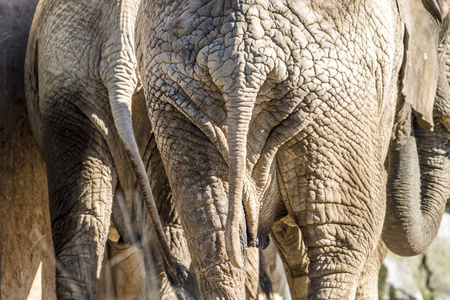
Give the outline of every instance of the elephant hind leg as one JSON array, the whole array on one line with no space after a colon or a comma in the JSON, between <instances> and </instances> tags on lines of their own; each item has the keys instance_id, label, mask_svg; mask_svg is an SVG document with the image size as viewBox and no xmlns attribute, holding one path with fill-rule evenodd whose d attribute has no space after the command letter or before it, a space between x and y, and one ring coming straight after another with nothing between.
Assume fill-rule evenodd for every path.
<instances>
[{"instance_id":1,"label":"elephant hind leg","mask_svg":"<svg viewBox=\"0 0 450 300\"><path fill-rule=\"evenodd\" d=\"M367 300L374 300L379 299L378 294L378 282L380 269L383 261L387 255L389 251L387 247L381 238L379 239L378 245L374 252L370 256L362 273L360 277L357 291L356 295L356 299Z\"/></svg>"},{"instance_id":2,"label":"elephant hind leg","mask_svg":"<svg viewBox=\"0 0 450 300\"><path fill-rule=\"evenodd\" d=\"M53 240L57 264L57 293L58 299L93 299L96 281L99 277L110 220L113 193L116 177L111 156L102 135L96 130L94 125L69 101L58 101L58 103L48 108L43 115L43 123L45 151L45 158L47 167Z\"/></svg>"},{"instance_id":3,"label":"elephant hind leg","mask_svg":"<svg viewBox=\"0 0 450 300\"><path fill-rule=\"evenodd\" d=\"M245 274L243 269L235 268L231 263L226 251L225 242L225 226L228 208L227 189L228 168L220 153L202 132L179 112L167 105L161 105L162 109L155 110L152 115L158 115L159 121L155 122L154 131L164 165L176 204L176 209L180 216L192 260L193 269L196 275L200 294L202 299L245 299ZM241 239L243 246L246 241L243 233Z\"/></svg>"},{"instance_id":4,"label":"elephant hind leg","mask_svg":"<svg viewBox=\"0 0 450 300\"><path fill-rule=\"evenodd\" d=\"M323 141L318 137L311 136L305 139L305 145L315 145L316 149L311 149L305 157L298 158L295 165L291 164L281 171L286 192L286 207L295 220L300 229L306 247L309 260L308 274L310 281L308 288L308 298L315 299L355 299L359 278L369 256L373 251L380 235L385 211L382 172L382 166L377 159L375 147L371 148L369 143L364 149L353 145L353 148L340 147L328 148L322 146ZM283 157L283 161L289 161L288 158ZM341 143L346 146L346 140ZM366 155L361 151L367 151Z\"/></svg>"},{"instance_id":5,"label":"elephant hind leg","mask_svg":"<svg viewBox=\"0 0 450 300\"><path fill-rule=\"evenodd\" d=\"M306 299L307 297L309 279L308 276L308 268L309 260L307 256L306 250L300 230L292 216L288 215L274 223L271 234L271 239L275 245L282 261L286 275L292 299Z\"/></svg>"}]
</instances>

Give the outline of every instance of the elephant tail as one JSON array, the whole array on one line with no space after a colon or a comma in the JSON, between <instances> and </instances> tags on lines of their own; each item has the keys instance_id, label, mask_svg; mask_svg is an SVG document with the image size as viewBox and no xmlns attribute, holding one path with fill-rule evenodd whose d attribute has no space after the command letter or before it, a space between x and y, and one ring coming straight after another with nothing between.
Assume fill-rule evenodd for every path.
<instances>
[{"instance_id":1,"label":"elephant tail","mask_svg":"<svg viewBox=\"0 0 450 300\"><path fill-rule=\"evenodd\" d=\"M161 247L162 253L170 269L175 271L175 263L170 250L169 244L165 236L153 195L144 164L142 160L132 126L131 111L131 101L134 90L133 86L129 84L130 80L125 74L130 74L130 66L128 62L122 60L115 69L116 75L112 79L108 81L107 85L112 113L117 131L120 138L124 145L125 151L135 173L139 185L155 231L156 235Z\"/></svg>"},{"instance_id":2,"label":"elephant tail","mask_svg":"<svg viewBox=\"0 0 450 300\"><path fill-rule=\"evenodd\" d=\"M228 113L228 142L230 155L229 160L229 206L227 219L226 240L227 251L232 264L236 267L243 268L244 262L241 247L241 242L240 226L244 216L243 201L244 184L246 179L245 169L246 171L247 141L247 135L252 114L254 103L253 97L246 98L244 95L253 95L250 93L243 93L243 95L225 95L226 105ZM257 220L248 220L247 224L253 222L257 222Z\"/></svg>"},{"instance_id":3,"label":"elephant tail","mask_svg":"<svg viewBox=\"0 0 450 300\"><path fill-rule=\"evenodd\" d=\"M103 79L108 91L110 104L115 126L120 139L123 143L126 154L130 162L134 172L149 214L157 239L160 244L162 254L169 268L174 274L176 273L175 262L173 257L161 223L145 167L141 157L136 139L133 130L131 113L132 97L139 83L137 71L137 63L135 54L134 37L134 24L136 16L137 4L132 1L124 1L119 11L120 16L113 16L113 26L118 26L116 35L111 35L111 39L103 48L110 52L103 54L107 61L102 70Z\"/></svg>"},{"instance_id":4,"label":"elephant tail","mask_svg":"<svg viewBox=\"0 0 450 300\"><path fill-rule=\"evenodd\" d=\"M259 91L267 80L274 84L283 81L285 77L285 66L283 61L276 56L276 51L269 51L261 54L260 61L274 61L270 66L261 66L256 60L249 62L246 58L246 53L240 50L236 51L240 46L242 38L236 38L230 42L231 51L226 51L227 55L223 56L216 49L220 49L221 42L217 40L218 48L214 44L205 50L205 62L199 60L207 68L215 85L221 89L227 113L227 134L228 156L229 176L228 180L229 186L229 203L225 233L225 241L227 254L233 266L240 269L244 268L246 243L253 247L260 245L257 236L259 218L259 203L251 197L255 196L251 190L247 170L247 156L248 138L253 112ZM272 44L268 44L267 49L276 47ZM224 63L218 65L218 61ZM223 75L229 73L228 77Z\"/></svg>"}]
</instances>

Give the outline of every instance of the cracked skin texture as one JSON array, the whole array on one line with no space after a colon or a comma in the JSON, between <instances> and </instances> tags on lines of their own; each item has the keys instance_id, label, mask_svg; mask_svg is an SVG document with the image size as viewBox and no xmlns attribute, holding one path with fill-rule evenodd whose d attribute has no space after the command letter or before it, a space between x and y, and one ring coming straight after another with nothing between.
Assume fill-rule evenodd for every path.
<instances>
[{"instance_id":1,"label":"cracked skin texture","mask_svg":"<svg viewBox=\"0 0 450 300\"><path fill-rule=\"evenodd\" d=\"M137 25L138 59L152 125L186 234L203 299L241 299L244 294L244 272L230 260L226 245L228 201L243 196L249 241L253 243L255 227L261 235L268 234L274 218L287 213L293 217L301 230L310 260L308 297L312 299L350 299L355 297L358 279L370 253L375 249L380 234L385 211L383 167L393 124L398 86L398 76L403 48L403 31L395 1L148 1L141 4ZM242 216L240 240L245 254L244 220ZM251 207L262 208L252 212ZM229 180L229 173L236 175Z\"/></svg>"},{"instance_id":2,"label":"cracked skin texture","mask_svg":"<svg viewBox=\"0 0 450 300\"><path fill-rule=\"evenodd\" d=\"M58 299L94 299L96 282L99 277L111 216L123 242L129 245L139 242L143 230L135 211L147 212L132 199L139 198L139 191L114 123L108 96L112 92L107 87L108 82L120 76L126 83L121 86L121 91L131 90L131 94L138 91L136 73L129 69L127 74L119 74L117 62L134 62L134 48L123 41L134 44L134 19L136 15L138 1L133 0L116 2L104 0L92 1L41 0L36 10L30 34L25 70L25 80L27 96L27 108L35 139L46 162L49 185L50 211L55 254L58 262L56 285ZM166 235L171 237L171 250L178 259L189 265L189 260L182 257L186 242L179 235L177 215L169 210L173 205L148 119L142 92L133 95L133 119L138 145L152 182L155 197L164 220ZM153 262L162 282L155 282L163 296L173 297L176 292L163 274L163 266ZM133 297L138 293L123 295L127 290L117 291L119 297ZM128 277L129 282L138 285L141 278ZM122 20L121 27L117 26L118 18ZM118 205L122 197L124 202Z\"/></svg>"}]
</instances>

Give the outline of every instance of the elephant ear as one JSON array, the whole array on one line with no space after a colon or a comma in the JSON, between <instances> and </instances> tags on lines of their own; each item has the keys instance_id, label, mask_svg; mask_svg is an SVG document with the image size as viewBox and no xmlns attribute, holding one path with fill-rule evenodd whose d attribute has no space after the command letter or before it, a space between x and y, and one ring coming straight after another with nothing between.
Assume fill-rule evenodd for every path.
<instances>
[{"instance_id":1,"label":"elephant ear","mask_svg":"<svg viewBox=\"0 0 450 300\"><path fill-rule=\"evenodd\" d=\"M417 119L422 127L429 130L433 130L433 107L436 93L438 78L438 49L441 43L442 37L446 35L441 32L447 29L448 23L447 5L444 4L443 0L397 0L401 18L405 25L404 50L404 64L402 70L402 79L403 87L402 92L407 103L411 104L415 112Z\"/></svg>"}]
</instances>

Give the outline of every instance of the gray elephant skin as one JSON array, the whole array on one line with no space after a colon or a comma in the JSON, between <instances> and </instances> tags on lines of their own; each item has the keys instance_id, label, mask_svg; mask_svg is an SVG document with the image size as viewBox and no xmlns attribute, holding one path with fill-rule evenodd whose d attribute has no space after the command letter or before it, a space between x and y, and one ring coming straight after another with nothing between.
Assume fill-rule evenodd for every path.
<instances>
[{"instance_id":1,"label":"gray elephant skin","mask_svg":"<svg viewBox=\"0 0 450 300\"><path fill-rule=\"evenodd\" d=\"M90 299L94 297L96 282L99 277L106 239L112 218L113 231L118 231L122 245L114 244L113 251L130 252L128 245L146 244L152 240L147 266L147 297L178 298L196 298L197 290L188 273L183 280L170 278L170 263L164 264L159 252L157 239L147 226L150 222L141 201L142 196L131 167L133 154L127 149L128 137L121 137L119 119L123 117L130 122L129 114L133 115L132 123L135 132L127 131L126 135L135 137L140 156L133 158L145 167L145 181L152 183L151 190L163 220L164 234L171 241L167 247L184 269L189 268L191 258L189 254L177 211L173 207L172 195L150 125L137 76L134 48L134 22L139 1L95 1L80 3L56 0L39 1L34 18L28 45L25 78L28 114L36 141L46 161L49 180L51 217L55 252L57 260L57 299ZM252 265L247 266L248 294L255 298L258 288L259 258L257 250ZM131 297L132 293L123 294L128 287L122 289L123 283L116 283L116 296ZM129 278L130 283L139 285L142 278ZM113 113L117 105L124 106L123 113ZM163 239L160 244L168 243Z\"/></svg>"},{"instance_id":2,"label":"gray elephant skin","mask_svg":"<svg viewBox=\"0 0 450 300\"><path fill-rule=\"evenodd\" d=\"M448 187L450 183L449 160L449 119L450 89L447 78L448 68L446 64L449 46L448 35L448 2L442 5L444 15L441 16L443 24L440 31L431 39L432 45L438 45L438 51L433 53L432 60L427 62L429 51L425 50L424 42L430 37L430 30L418 27L418 22L411 22L408 29L410 34L416 36L416 41L409 46L405 60L405 83L402 91L408 103L408 95L418 95L417 100L426 96L433 96L433 105L428 112L430 121L430 125L435 124L434 130L430 133L430 127L423 123L423 115L417 113L418 105L413 103L412 107L416 110L416 118L411 119L410 108L406 103L400 110L406 112L407 120L401 125L407 130L398 136L391 146L388 162L387 211L385 223L383 230L383 239L390 250L399 255L409 256L420 254L430 245L437 233L445 208L446 203L450 196ZM407 78L422 68L424 77L415 81ZM418 14L417 18L428 20L430 15ZM411 10L417 10L418 3L411 3Z\"/></svg>"},{"instance_id":3,"label":"gray elephant skin","mask_svg":"<svg viewBox=\"0 0 450 300\"><path fill-rule=\"evenodd\" d=\"M412 125L410 119L415 117L410 112L410 106L400 98L399 107L406 122L397 122L397 130L393 136L397 137L391 142L390 151L386 172L388 205L384 231L391 251L403 256L415 255L424 251L434 238L442 217L443 207L449 196L447 187L449 183L448 161L449 151L448 144L449 140L450 94L449 78L450 52L450 44L448 38L448 31L445 24L440 30L441 37L438 52L438 72L437 89L433 110L436 127L432 132L423 130L414 120ZM272 241L276 243L290 281L291 294L294 299L306 297L308 276L308 260L299 229L289 216L275 222L272 228ZM356 295L356 299L378 299L378 278L382 263L389 250L381 238L375 251L370 256L360 277ZM423 176L440 181L436 182L420 180ZM396 231L395 226L402 227L410 231ZM419 204L421 199L425 199L423 209ZM423 189L424 194L419 196L419 186ZM405 224L398 224L401 219ZM429 192L433 187L435 192ZM418 146L421 152L417 152Z\"/></svg>"},{"instance_id":4,"label":"gray elephant skin","mask_svg":"<svg viewBox=\"0 0 450 300\"><path fill-rule=\"evenodd\" d=\"M442 126L433 122L433 106L437 81L437 52L440 28L445 24L447 10L441 1L397 1L178 1L142 1L137 18L137 57L151 123L186 235L202 299L242 299L244 295L244 267L247 246L264 246L273 221L289 213L300 228L309 261L308 276L310 280L307 297L311 299L354 299L359 277L380 239L386 208L384 164L388 152L394 122L407 126L397 110L403 106L398 96L403 88L407 103L412 103L421 126L439 133ZM401 235L410 222L386 229L385 235ZM440 201L448 194L444 188L443 197L418 196L422 202ZM417 87L417 81L427 79L425 92ZM439 223L439 213L424 220ZM418 16L426 16L420 26L413 22ZM415 248L418 241L412 240L407 250Z\"/></svg>"},{"instance_id":5,"label":"gray elephant skin","mask_svg":"<svg viewBox=\"0 0 450 300\"><path fill-rule=\"evenodd\" d=\"M57 274L57 291L60 299L91 299L94 292L92 284L98 276L114 194L119 184L125 194L134 190L126 185L131 163L151 214L164 257L170 267L173 262L150 200L152 193L131 130L131 99L141 78L155 139L187 240L201 297L205 299L241 299L245 297L245 270L247 246L265 246L273 221L289 214L300 229L308 258L308 299L354 299L359 278L380 237L386 208L384 171L393 125L397 123L398 95L402 85L409 92L424 72L432 77L430 90L435 89L437 73L436 66L414 72L402 67L406 52L415 59L412 44L419 28L404 26L400 17L413 19L418 11L427 15L426 25L439 28L444 22L445 11L442 2L429 0L425 8L412 1L258 1L179 1L142 1L139 6L134 37L134 14L123 8L137 9L137 3L97 1L89 2L46 1L39 4L31 32L26 63L27 104L34 133L47 164L53 236L57 256L69 273ZM407 101L412 103L422 127L441 129L430 117L434 96L405 92ZM431 62L437 53L439 30L432 30L424 43ZM389 229L393 236L404 231L407 224L402 223ZM402 69L405 74L403 83L398 79ZM416 248L414 240L408 248Z\"/></svg>"},{"instance_id":6,"label":"gray elephant skin","mask_svg":"<svg viewBox=\"0 0 450 300\"><path fill-rule=\"evenodd\" d=\"M45 0L38 3L29 37L25 67L25 79L28 113L34 136L47 166L51 222L54 247L57 263L56 286L58 299L93 299L95 286L99 276L111 218L119 234L122 243L133 244L139 247L147 247L151 230L146 224L154 220L156 236L161 238L160 243L166 250L166 261L173 263L172 254L180 260L189 264L184 258L186 243L177 233L179 226L175 212L171 208L171 195L152 133L137 76L134 46L134 23L139 1L77 1ZM147 270L152 269L151 262L161 261L158 247L154 247L150 258L150 250L145 251ZM176 294L166 276L159 285L163 293L169 298ZM163 230L159 221L149 182L153 184L153 191L159 204L158 208L165 217ZM163 274L166 266L156 263L156 274ZM137 183L146 185L141 193ZM195 284L187 294L195 294ZM166 239L166 235L171 238L170 246ZM141 196L147 201L143 206ZM146 206L151 208L148 216ZM133 102L133 122L131 119Z\"/></svg>"}]
</instances>

